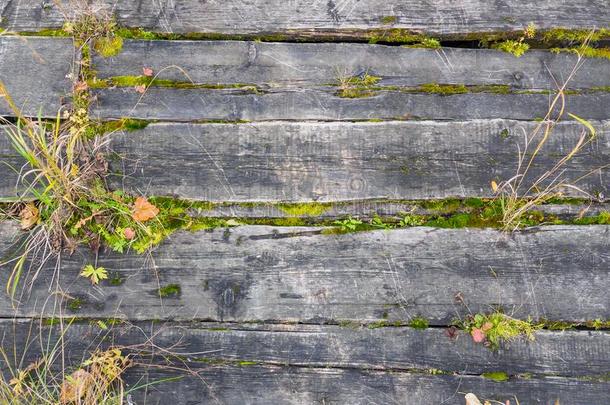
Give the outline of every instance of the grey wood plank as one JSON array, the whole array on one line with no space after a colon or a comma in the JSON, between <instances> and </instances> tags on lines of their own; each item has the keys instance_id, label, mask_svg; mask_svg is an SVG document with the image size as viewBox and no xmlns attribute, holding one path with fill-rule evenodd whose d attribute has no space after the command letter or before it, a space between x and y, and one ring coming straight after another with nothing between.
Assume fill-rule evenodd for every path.
<instances>
[{"instance_id":1,"label":"grey wood plank","mask_svg":"<svg viewBox=\"0 0 610 405\"><path fill-rule=\"evenodd\" d=\"M531 22L542 28L559 27L576 28L592 28L606 26L610 18L605 0L588 0L575 3L558 0L542 3L534 3L517 0L490 2L483 0L422 2L417 0L399 1L375 1L344 3L332 1L313 2L303 0L288 2L280 0L252 2L241 0L202 3L197 0L186 0L179 3L124 0L106 0L101 2L113 10L120 24L133 27L142 27L156 31L185 33L198 32L212 32L236 34L283 32L291 30L316 31L348 31L353 30L395 28L401 28L439 35L453 35L473 32L508 31L520 31ZM0 5L0 15L8 28L19 31L62 26L63 14L72 15L74 10L67 1L60 2L28 0L1 0ZM392 25L383 24L383 17L397 17Z\"/></svg>"},{"instance_id":2,"label":"grey wood plank","mask_svg":"<svg viewBox=\"0 0 610 405\"><path fill-rule=\"evenodd\" d=\"M5 85L11 97L24 114L32 116L55 117L62 104L63 98L69 96L71 91L71 82L66 76L71 72L74 59L74 48L70 39L28 37L24 38L3 36L0 39L0 79ZM6 101L0 97L0 116L15 116ZM0 136L5 137L4 132Z\"/></svg>"},{"instance_id":3,"label":"grey wood plank","mask_svg":"<svg viewBox=\"0 0 610 405\"><path fill-rule=\"evenodd\" d=\"M502 368L504 354L500 354L494 371L502 370L511 376L507 382L498 383L473 374L477 371L486 368L478 366L473 370L467 368L475 359L460 359L451 351L466 338L444 343L438 357L450 353L441 365L459 369L458 373L429 375L431 369L368 369L348 362L362 355L385 359L395 356L402 358L414 355L417 364L427 364L425 360L430 352L429 346L437 346L434 336L428 347L426 341L431 335L439 335L442 331L408 331L416 335L411 337L396 329L347 331L347 334L358 335L352 340L345 340L346 331L336 327L276 326L235 325L236 329L206 331L192 326L139 324L126 327L119 326L105 331L96 326L73 324L64 329L63 345L65 364L78 364L98 347L129 345L145 353L155 346L156 357L136 356L138 366L128 370L124 377L129 388L171 377L182 378L152 386L149 392L137 391L132 394L141 402L146 395L160 403L171 397L173 403L266 403L368 403L381 395L384 403L395 401L399 403L463 403L464 392L475 392L480 398L502 400L518 398L520 402L553 404L558 398L562 403L579 404L600 403L608 388L609 382L584 378L546 377L522 377ZM57 338L57 327L54 335L22 322L3 321L1 335L2 346L21 368L41 357L40 348L55 342ZM567 342L576 335L586 338L587 332L549 333L541 335L556 335ZM596 346L595 339L604 333L598 331L590 340L581 342L588 348ZM368 350L364 345L371 344L384 344L378 350ZM557 364L562 362L555 353L548 352L544 359L554 357ZM535 362L534 356L521 358L528 364ZM411 351L414 345L423 347L424 352ZM488 349L484 349L487 357L494 357ZM6 372L6 364L2 361L0 368ZM562 345L562 355L568 353ZM174 354L169 357L163 349ZM393 340L383 337L392 334ZM37 343L41 338L45 345ZM590 367L584 371L595 371Z\"/></svg>"},{"instance_id":4,"label":"grey wood plank","mask_svg":"<svg viewBox=\"0 0 610 405\"><path fill-rule=\"evenodd\" d=\"M538 123L498 120L474 120L459 122L429 122L413 121L370 123L303 123L273 122L249 124L154 124L141 131L114 135L111 147L114 153L111 170L120 174L109 179L114 187L155 195L173 195L210 201L334 201L377 198L404 199L442 198L456 196L492 196L490 182L508 179L516 174L519 144L523 148L523 133L530 133ZM559 124L523 183L528 184L550 168L576 144L582 130L580 125L573 121ZM565 166L564 179L576 179L608 164L610 151L609 123L594 123L598 131L598 139ZM586 177L577 184L591 193L608 195L608 184L605 178L607 167L600 173Z\"/></svg>"},{"instance_id":5,"label":"grey wood plank","mask_svg":"<svg viewBox=\"0 0 610 405\"><path fill-rule=\"evenodd\" d=\"M94 65L98 78L141 75L143 67L153 68L159 79L210 84L251 83L272 86L310 86L336 83L340 78L368 74L382 78L378 85L415 86L428 83L479 85L508 85L517 89L556 89L556 81L563 84L576 64L576 55L556 54L546 51L532 51L519 58L504 52L486 49L443 48L438 50L349 43L268 43L233 41L141 41L125 40L121 54L111 58L104 58L94 55ZM609 85L610 63L603 59L588 59L568 83L570 88L589 88Z\"/></svg>"},{"instance_id":6,"label":"grey wood plank","mask_svg":"<svg viewBox=\"0 0 610 405\"><path fill-rule=\"evenodd\" d=\"M413 405L430 404L463 405L465 393L473 392L480 398L515 403L515 397L523 404L555 405L557 400L562 404L584 405L605 403L610 384L606 382L592 382L561 378L535 379L517 379L499 383L481 377L465 376L434 375L342 369L318 369L263 366L240 367L236 366L211 366L200 371L196 377L188 376L182 379L150 387L146 403L162 404L166 403L195 405L212 403L243 404L368 404L394 404ZM128 381L132 384L143 381L156 381L181 374L152 369L147 372L137 369L128 373ZM143 399L145 392L134 392L134 398Z\"/></svg>"},{"instance_id":7,"label":"grey wood plank","mask_svg":"<svg viewBox=\"0 0 610 405\"><path fill-rule=\"evenodd\" d=\"M467 333L460 331L454 339L449 338L443 328L414 329L409 327L388 327L380 328L277 324L267 325L208 323L152 323L142 322L120 324L104 330L93 320L87 323L74 323L61 329L58 325L41 327L38 320L13 322L9 320L0 323L0 336L4 336L3 347L13 347L12 341L22 342L42 338L54 345L62 337L70 353L85 355L98 345L112 345L144 348L148 345L164 348L174 348L175 355L212 363L224 362L235 363L248 362L309 367L420 371L435 369L447 373L479 375L500 370L510 375L529 373L539 375L590 378L600 376L607 372L610 358L610 334L606 331L540 331L536 333L536 340L518 339L495 351L474 342ZM40 357L40 347L31 347L26 354L31 358Z\"/></svg>"},{"instance_id":8,"label":"grey wood plank","mask_svg":"<svg viewBox=\"0 0 610 405\"><path fill-rule=\"evenodd\" d=\"M98 101L92 107L93 115L102 119L129 117L154 120L185 121L210 120L249 121L280 120L326 120L425 119L436 120L503 119L530 120L544 117L548 111L552 96L544 94L513 94L473 93L449 95L429 94L415 94L397 91L376 91L371 97L359 98L343 98L338 96L335 90L302 89L282 90L276 89L257 94L236 90L182 89L150 87L144 95L138 93L135 88L112 88L95 91ZM571 95L566 96L566 104L569 111L585 119L604 120L610 116L610 92L597 92L589 94Z\"/></svg>"},{"instance_id":9,"label":"grey wood plank","mask_svg":"<svg viewBox=\"0 0 610 405\"><path fill-rule=\"evenodd\" d=\"M96 262L110 272L111 280L102 282L102 288L96 288L78 274L85 264L95 263L95 255L83 249L62 258L59 285L51 285L53 262L42 272L29 297L15 311L8 299L0 301L0 312L6 316L58 315L58 310L47 300L50 291L61 290L74 300L63 315L98 317L119 316L133 320L148 319L243 321L290 321L312 323L347 320L362 322L388 320L408 321L419 314L435 325L446 325L458 316L487 311L498 305L517 317L577 321L609 318L607 292L610 279L608 226L563 226L543 227L508 235L492 230L414 228L339 235L319 235L320 228L244 226L196 233L177 233L148 255L103 253ZM14 225L3 223L1 252L8 252L18 234ZM158 288L174 285L173 293L161 298ZM10 269L5 265L0 274L0 286L6 283ZM468 306L457 303L455 297L459 292Z\"/></svg>"}]
</instances>

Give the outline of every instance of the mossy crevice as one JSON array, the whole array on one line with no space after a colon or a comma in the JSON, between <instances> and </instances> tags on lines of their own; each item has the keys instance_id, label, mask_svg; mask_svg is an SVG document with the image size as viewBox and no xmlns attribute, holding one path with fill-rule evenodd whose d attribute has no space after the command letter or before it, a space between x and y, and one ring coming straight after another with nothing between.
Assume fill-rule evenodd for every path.
<instances>
[{"instance_id":1,"label":"mossy crevice","mask_svg":"<svg viewBox=\"0 0 610 405\"><path fill-rule=\"evenodd\" d=\"M258 94L264 91L256 85L244 83L217 84L203 83L185 82L173 80L156 78L147 76L139 75L141 76L116 76L103 79L93 78L87 81L88 86L93 89L102 89L116 87L135 87L139 86L168 88L185 89L203 89L218 90L237 89L248 92Z\"/></svg>"}]
</instances>

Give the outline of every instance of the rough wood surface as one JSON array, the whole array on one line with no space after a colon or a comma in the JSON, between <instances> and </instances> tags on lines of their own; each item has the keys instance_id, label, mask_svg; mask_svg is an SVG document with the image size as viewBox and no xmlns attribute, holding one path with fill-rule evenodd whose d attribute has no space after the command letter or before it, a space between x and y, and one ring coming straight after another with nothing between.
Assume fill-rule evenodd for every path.
<instances>
[{"instance_id":1,"label":"rough wood surface","mask_svg":"<svg viewBox=\"0 0 610 405\"><path fill-rule=\"evenodd\" d=\"M141 322L115 325L112 329L103 329L96 323L74 323L61 329L58 325L40 327L40 321L4 321L0 322L0 336L5 347L12 347L13 340L30 343L26 356L30 358L39 358L41 348L34 343L41 337L52 345L62 336L68 354L86 355L99 345L103 347L110 345L148 349L153 346L173 351L174 355L210 363L240 363L247 362L308 367L349 368L388 370L415 370L426 371L432 369L467 375L477 375L500 370L511 376L526 373L570 377L595 377L607 372L610 359L610 334L606 331L538 331L534 341L518 339L495 351L474 342L468 334L460 331L454 338L448 338L445 328L431 328L419 330L408 327L389 327L379 328L302 325L268 325L197 323L167 323Z\"/></svg>"},{"instance_id":2,"label":"rough wood surface","mask_svg":"<svg viewBox=\"0 0 610 405\"><path fill-rule=\"evenodd\" d=\"M548 111L552 96L544 94L512 94L474 93L450 95L428 94L414 94L397 91L378 91L370 97L360 98L343 98L338 96L335 90L313 90L305 89L283 90L277 89L257 94L236 90L184 89L150 87L143 96L132 87L106 89L95 92L97 100L92 109L93 115L102 119L126 117L175 121L218 120L244 120L251 121L274 120L324 120L420 119L443 120L494 119L499 118L522 120L532 120L544 117ZM608 119L610 112L610 92L597 92L589 94L567 95L566 102L568 111L585 119L596 120Z\"/></svg>"},{"instance_id":3,"label":"rough wood surface","mask_svg":"<svg viewBox=\"0 0 610 405\"><path fill-rule=\"evenodd\" d=\"M523 149L523 134L531 132L538 123L497 120L462 122L307 123L274 122L250 124L154 124L141 131L115 134L111 147L114 152L111 170L125 175L111 177L113 186L151 195L173 194L183 197L214 201L297 201L316 200L327 201L374 198L408 199L479 196L492 196L490 182L511 178L517 169L518 143ZM543 172L548 170L576 144L582 130L581 124L566 122L558 126L537 159L524 183L529 184ZM594 123L598 130L598 139L570 161L565 167L564 179L575 179L608 164L610 157L609 125L605 123ZM607 167L599 173L584 178L577 185L590 192L608 195Z\"/></svg>"},{"instance_id":4,"label":"rough wood surface","mask_svg":"<svg viewBox=\"0 0 610 405\"><path fill-rule=\"evenodd\" d=\"M30 37L24 38L2 36L0 40L0 80L6 87L9 94L24 114L34 116L55 117L62 103L62 98L71 94L71 82L66 76L71 72L74 55L74 48L70 39L55 39ZM15 116L5 100L0 96L0 116ZM5 135L3 131L0 135L3 139Z\"/></svg>"},{"instance_id":5,"label":"rough wood surface","mask_svg":"<svg viewBox=\"0 0 610 405\"><path fill-rule=\"evenodd\" d=\"M402 28L434 34L450 35L474 32L505 31L521 31L531 22L542 28L558 27L577 28L596 28L606 26L610 20L610 13L604 0L590 0L575 2L555 0L542 3L519 0L492 2L481 0L471 0L456 2L451 0L431 1L408 0L344 2L332 1L313 2L302 0L287 2L283 0L259 1L232 0L221 2L203 2L196 0L185 0L178 3L168 1L104 0L120 24L164 32L214 32L232 34L283 32L290 30L314 31L319 30L352 30ZM26 31L49 27L61 27L64 20L63 14L73 15L75 10L67 0L59 2L32 0L0 0L0 14L5 26L15 31ZM383 24L383 17L396 17L392 24Z\"/></svg>"},{"instance_id":6,"label":"rough wood surface","mask_svg":"<svg viewBox=\"0 0 610 405\"><path fill-rule=\"evenodd\" d=\"M381 403L395 402L403 404L440 403L463 404L463 393L475 392L480 398L502 400L518 398L521 403L550 404L559 399L560 403L581 404L599 403L607 391L609 383L590 379L589 373L607 370L609 335L605 332L540 332L536 343L515 343L510 349L494 353L463 336L451 342L440 330L417 331L406 328L362 329L355 330L331 326L323 327L278 325L168 324L136 324L102 331L95 323L91 325L73 324L66 328L62 339L66 364L78 364L100 345L128 345L143 353L157 352L157 357L139 356L137 362L152 367L138 366L128 370L124 377L130 388L170 377L181 379L171 382L167 381L133 393L135 400L162 404L168 401L179 404L216 403L370 403L382 397ZM40 358L40 338L47 345L56 341L58 329L52 334L26 322L3 321L0 336L4 347L11 348L17 339L19 349L8 353L9 361L20 360L19 369ZM520 376L526 373L563 369L579 378L529 376ZM500 383L475 375L485 370L502 371L511 376L508 381ZM447 365L455 368L455 374L430 375L432 369L447 371ZM570 369L566 361L574 361L576 369ZM30 343L23 356L23 343ZM1 362L0 369L6 371L6 364ZM593 351L582 351L584 345Z\"/></svg>"},{"instance_id":7,"label":"rough wood surface","mask_svg":"<svg viewBox=\"0 0 610 405\"><path fill-rule=\"evenodd\" d=\"M267 43L232 41L132 41L125 41L121 53L111 58L104 58L94 55L94 65L98 78L141 75L143 66L152 68L159 78L177 81L214 84L249 83L272 86L311 86L337 83L339 78L367 74L383 78L378 85L416 86L428 83L479 85L509 85L517 89L556 89L558 83L566 81L577 62L576 55L556 54L546 51L531 51L519 58L504 52L486 49L443 48L439 50L347 43ZM610 63L604 59L587 59L569 82L570 88L589 88L609 85Z\"/></svg>"},{"instance_id":8,"label":"rough wood surface","mask_svg":"<svg viewBox=\"0 0 610 405\"><path fill-rule=\"evenodd\" d=\"M196 377L188 376L182 379L150 387L146 404L206 404L210 403L227 404L352 404L356 405L385 404L421 405L426 404L463 405L465 393L473 392L480 398L514 403L516 397L523 404L554 405L558 399L561 404L585 405L605 403L610 384L606 382L593 382L562 378L532 379L515 379L500 383L482 377L466 376L434 375L342 369L329 369L264 366L241 367L237 366L210 366L200 371ZM137 369L129 374L128 381L132 383L139 381L155 381L172 376L184 374L152 369L148 374ZM142 391L134 393L134 398L141 399L146 395Z\"/></svg>"},{"instance_id":9,"label":"rough wood surface","mask_svg":"<svg viewBox=\"0 0 610 405\"><path fill-rule=\"evenodd\" d=\"M277 228L258 226L243 227L194 233L177 233L148 256L106 253L99 256L96 264L109 270L113 282L104 281L101 288L95 288L78 274L85 264L94 262L95 258L89 251L79 251L70 257L63 255L60 285L66 297L79 298L79 310L65 310L64 315L95 317L121 316L132 320L149 319L244 321L294 321L301 322L401 320L408 321L419 314L435 325L446 325L459 315L488 311L498 304L514 316L577 321L609 318L607 289L610 281L609 226L544 227L508 236L493 230L415 228L339 235L321 235L318 228ZM49 292L61 289L51 282L54 271L50 268L42 271L29 299L15 311L8 300L0 301L0 309L5 316L58 315L58 310L47 299ZM15 226L4 223L1 252L8 252L16 234ZM175 293L160 299L158 289L170 285L180 287ZM5 284L10 270L6 265L0 273L0 285ZM455 300L458 293L464 298L467 308Z\"/></svg>"}]
</instances>

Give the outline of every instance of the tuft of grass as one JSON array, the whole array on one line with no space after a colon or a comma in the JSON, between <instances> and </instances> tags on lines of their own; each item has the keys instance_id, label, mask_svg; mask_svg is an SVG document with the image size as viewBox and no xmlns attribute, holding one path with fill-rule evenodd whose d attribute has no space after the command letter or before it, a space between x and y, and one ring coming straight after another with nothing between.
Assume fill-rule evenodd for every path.
<instances>
[{"instance_id":1,"label":"tuft of grass","mask_svg":"<svg viewBox=\"0 0 610 405\"><path fill-rule=\"evenodd\" d=\"M429 323L427 319L423 318L424 317L416 316L418 317L414 317L409 323L409 326L415 329L422 329L420 330L426 329L429 327Z\"/></svg>"},{"instance_id":2,"label":"tuft of grass","mask_svg":"<svg viewBox=\"0 0 610 405\"><path fill-rule=\"evenodd\" d=\"M524 218L535 206L543 204L555 198L562 196L565 190L570 190L593 200L593 196L576 186L575 183L609 165L603 166L576 179L569 179L564 175L566 165L585 148L597 139L597 132L591 123L571 113L566 114L581 125L583 129L572 147L542 174L533 179L529 172L531 168L537 166L540 153L551 137L557 124L562 120L566 112L566 102L565 97L567 85L583 62L580 54L576 64L565 82L558 89L557 93L551 100L547 113L530 134L524 134L524 145L518 149L518 161L515 175L499 184L494 181L491 182L491 188L497 196L497 200L500 204L503 215L502 221L505 230L510 231L523 225Z\"/></svg>"},{"instance_id":3,"label":"tuft of grass","mask_svg":"<svg viewBox=\"0 0 610 405\"><path fill-rule=\"evenodd\" d=\"M521 57L525 52L529 50L530 45L522 41L518 40L507 40L502 42L498 43L492 45L492 48L500 50L512 54L516 57Z\"/></svg>"},{"instance_id":4,"label":"tuft of grass","mask_svg":"<svg viewBox=\"0 0 610 405\"><path fill-rule=\"evenodd\" d=\"M381 77L373 76L365 73L359 76L352 76L340 75L338 81L338 96L344 98L363 98L373 96L374 94L375 85L381 80Z\"/></svg>"},{"instance_id":5,"label":"tuft of grass","mask_svg":"<svg viewBox=\"0 0 610 405\"><path fill-rule=\"evenodd\" d=\"M499 311L496 311L489 314L477 314L468 316L465 321L458 323L459 326L470 334L476 342L485 344L493 349L497 349L503 343L512 341L520 337L524 337L530 340L535 340L534 333L543 327L544 323L535 323L530 320L520 320L509 316Z\"/></svg>"}]
</instances>

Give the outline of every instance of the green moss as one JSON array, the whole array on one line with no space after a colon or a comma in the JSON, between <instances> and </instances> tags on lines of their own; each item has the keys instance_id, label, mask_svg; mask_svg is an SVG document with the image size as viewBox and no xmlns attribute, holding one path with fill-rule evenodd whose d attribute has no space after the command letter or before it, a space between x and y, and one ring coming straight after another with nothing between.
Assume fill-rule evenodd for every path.
<instances>
[{"instance_id":1,"label":"green moss","mask_svg":"<svg viewBox=\"0 0 610 405\"><path fill-rule=\"evenodd\" d=\"M467 317L465 321L458 323L458 326L474 336L475 332L482 335L487 345L494 350L499 348L500 344L511 341L519 337L524 337L530 340L534 340L534 335L536 331L544 327L544 323L535 323L530 320L522 320L511 317L499 311L496 311L489 314L477 314Z\"/></svg>"},{"instance_id":2,"label":"green moss","mask_svg":"<svg viewBox=\"0 0 610 405\"><path fill-rule=\"evenodd\" d=\"M277 205L278 208L287 214L291 216L301 217L302 216L316 217L321 215L326 212L331 208L331 204L325 203L327 204L321 203L312 202L310 203L282 203Z\"/></svg>"},{"instance_id":3,"label":"green moss","mask_svg":"<svg viewBox=\"0 0 610 405\"><path fill-rule=\"evenodd\" d=\"M509 375L505 372L500 371L496 371L494 372L490 372L484 373L483 372L482 377L493 380L493 381L500 382L508 381L509 379Z\"/></svg>"},{"instance_id":4,"label":"green moss","mask_svg":"<svg viewBox=\"0 0 610 405\"><path fill-rule=\"evenodd\" d=\"M543 324L545 329L552 330L556 330L563 331L573 329L580 325L577 323L562 321L554 321L542 319L538 322L542 324Z\"/></svg>"},{"instance_id":5,"label":"green moss","mask_svg":"<svg viewBox=\"0 0 610 405\"><path fill-rule=\"evenodd\" d=\"M581 44L587 41L596 42L601 40L610 39L610 29L585 30L581 29L553 28L554 29L547 30L542 33L542 40L547 43L555 44L559 42L577 43Z\"/></svg>"},{"instance_id":6,"label":"green moss","mask_svg":"<svg viewBox=\"0 0 610 405\"><path fill-rule=\"evenodd\" d=\"M111 36L102 37L95 40L94 44L94 48L97 53L106 58L118 55L122 51L123 45L123 40L120 36L110 35Z\"/></svg>"},{"instance_id":7,"label":"green moss","mask_svg":"<svg viewBox=\"0 0 610 405\"><path fill-rule=\"evenodd\" d=\"M258 365L258 362L252 361L239 361L237 364L240 366L249 366Z\"/></svg>"},{"instance_id":8,"label":"green moss","mask_svg":"<svg viewBox=\"0 0 610 405\"><path fill-rule=\"evenodd\" d=\"M468 88L464 84L459 85L449 84L427 83L419 86L419 91L426 93L438 94L445 95L464 94L469 92Z\"/></svg>"},{"instance_id":9,"label":"green moss","mask_svg":"<svg viewBox=\"0 0 610 405\"><path fill-rule=\"evenodd\" d=\"M426 329L430 326L428 320L422 317L415 317L409 322L409 326L416 329Z\"/></svg>"},{"instance_id":10,"label":"green moss","mask_svg":"<svg viewBox=\"0 0 610 405\"><path fill-rule=\"evenodd\" d=\"M384 16L380 18L380 22L385 25L389 25L394 24L398 22L398 17L394 16Z\"/></svg>"},{"instance_id":11,"label":"green moss","mask_svg":"<svg viewBox=\"0 0 610 405\"><path fill-rule=\"evenodd\" d=\"M505 52L513 54L515 57L519 57L523 55L530 47L530 45L524 42L515 40L507 40L502 42L491 45L493 49L497 49Z\"/></svg>"},{"instance_id":12,"label":"green moss","mask_svg":"<svg viewBox=\"0 0 610 405\"><path fill-rule=\"evenodd\" d=\"M112 286L118 286L122 285L125 281L125 279L117 272L113 272L115 273L112 273L110 278L109 279L109 284Z\"/></svg>"},{"instance_id":13,"label":"green moss","mask_svg":"<svg viewBox=\"0 0 610 405\"><path fill-rule=\"evenodd\" d=\"M605 330L610 329L610 320L595 319L595 320L590 321L586 322L586 326L590 328L592 328L596 330Z\"/></svg>"},{"instance_id":14,"label":"green moss","mask_svg":"<svg viewBox=\"0 0 610 405\"><path fill-rule=\"evenodd\" d=\"M91 138L118 131L134 131L146 128L152 121L127 118L122 118L122 119L105 122L92 122L87 132L89 138Z\"/></svg>"},{"instance_id":15,"label":"green moss","mask_svg":"<svg viewBox=\"0 0 610 405\"><path fill-rule=\"evenodd\" d=\"M161 298L173 297L178 297L181 293L181 289L180 285L176 284L170 284L160 288L159 287L158 294Z\"/></svg>"},{"instance_id":16,"label":"green moss","mask_svg":"<svg viewBox=\"0 0 610 405\"><path fill-rule=\"evenodd\" d=\"M84 304L84 300L81 300L83 299L77 297L77 298L70 299L67 304L67 308L72 312L76 312L80 310Z\"/></svg>"},{"instance_id":17,"label":"green moss","mask_svg":"<svg viewBox=\"0 0 610 405\"><path fill-rule=\"evenodd\" d=\"M172 80L155 78L141 75L139 76L116 76L105 79L92 79L87 82L90 88L97 89L115 87L134 87L139 86L156 87L186 89L209 89L213 90L230 89L239 89L257 94L262 91L256 85L243 83L221 84L211 84L203 83L183 82Z\"/></svg>"},{"instance_id":18,"label":"green moss","mask_svg":"<svg viewBox=\"0 0 610 405\"><path fill-rule=\"evenodd\" d=\"M43 29L39 31L31 32L20 32L19 35L22 36L29 36L52 37L70 37L73 35L66 31L62 28L63 29Z\"/></svg>"}]
</instances>

